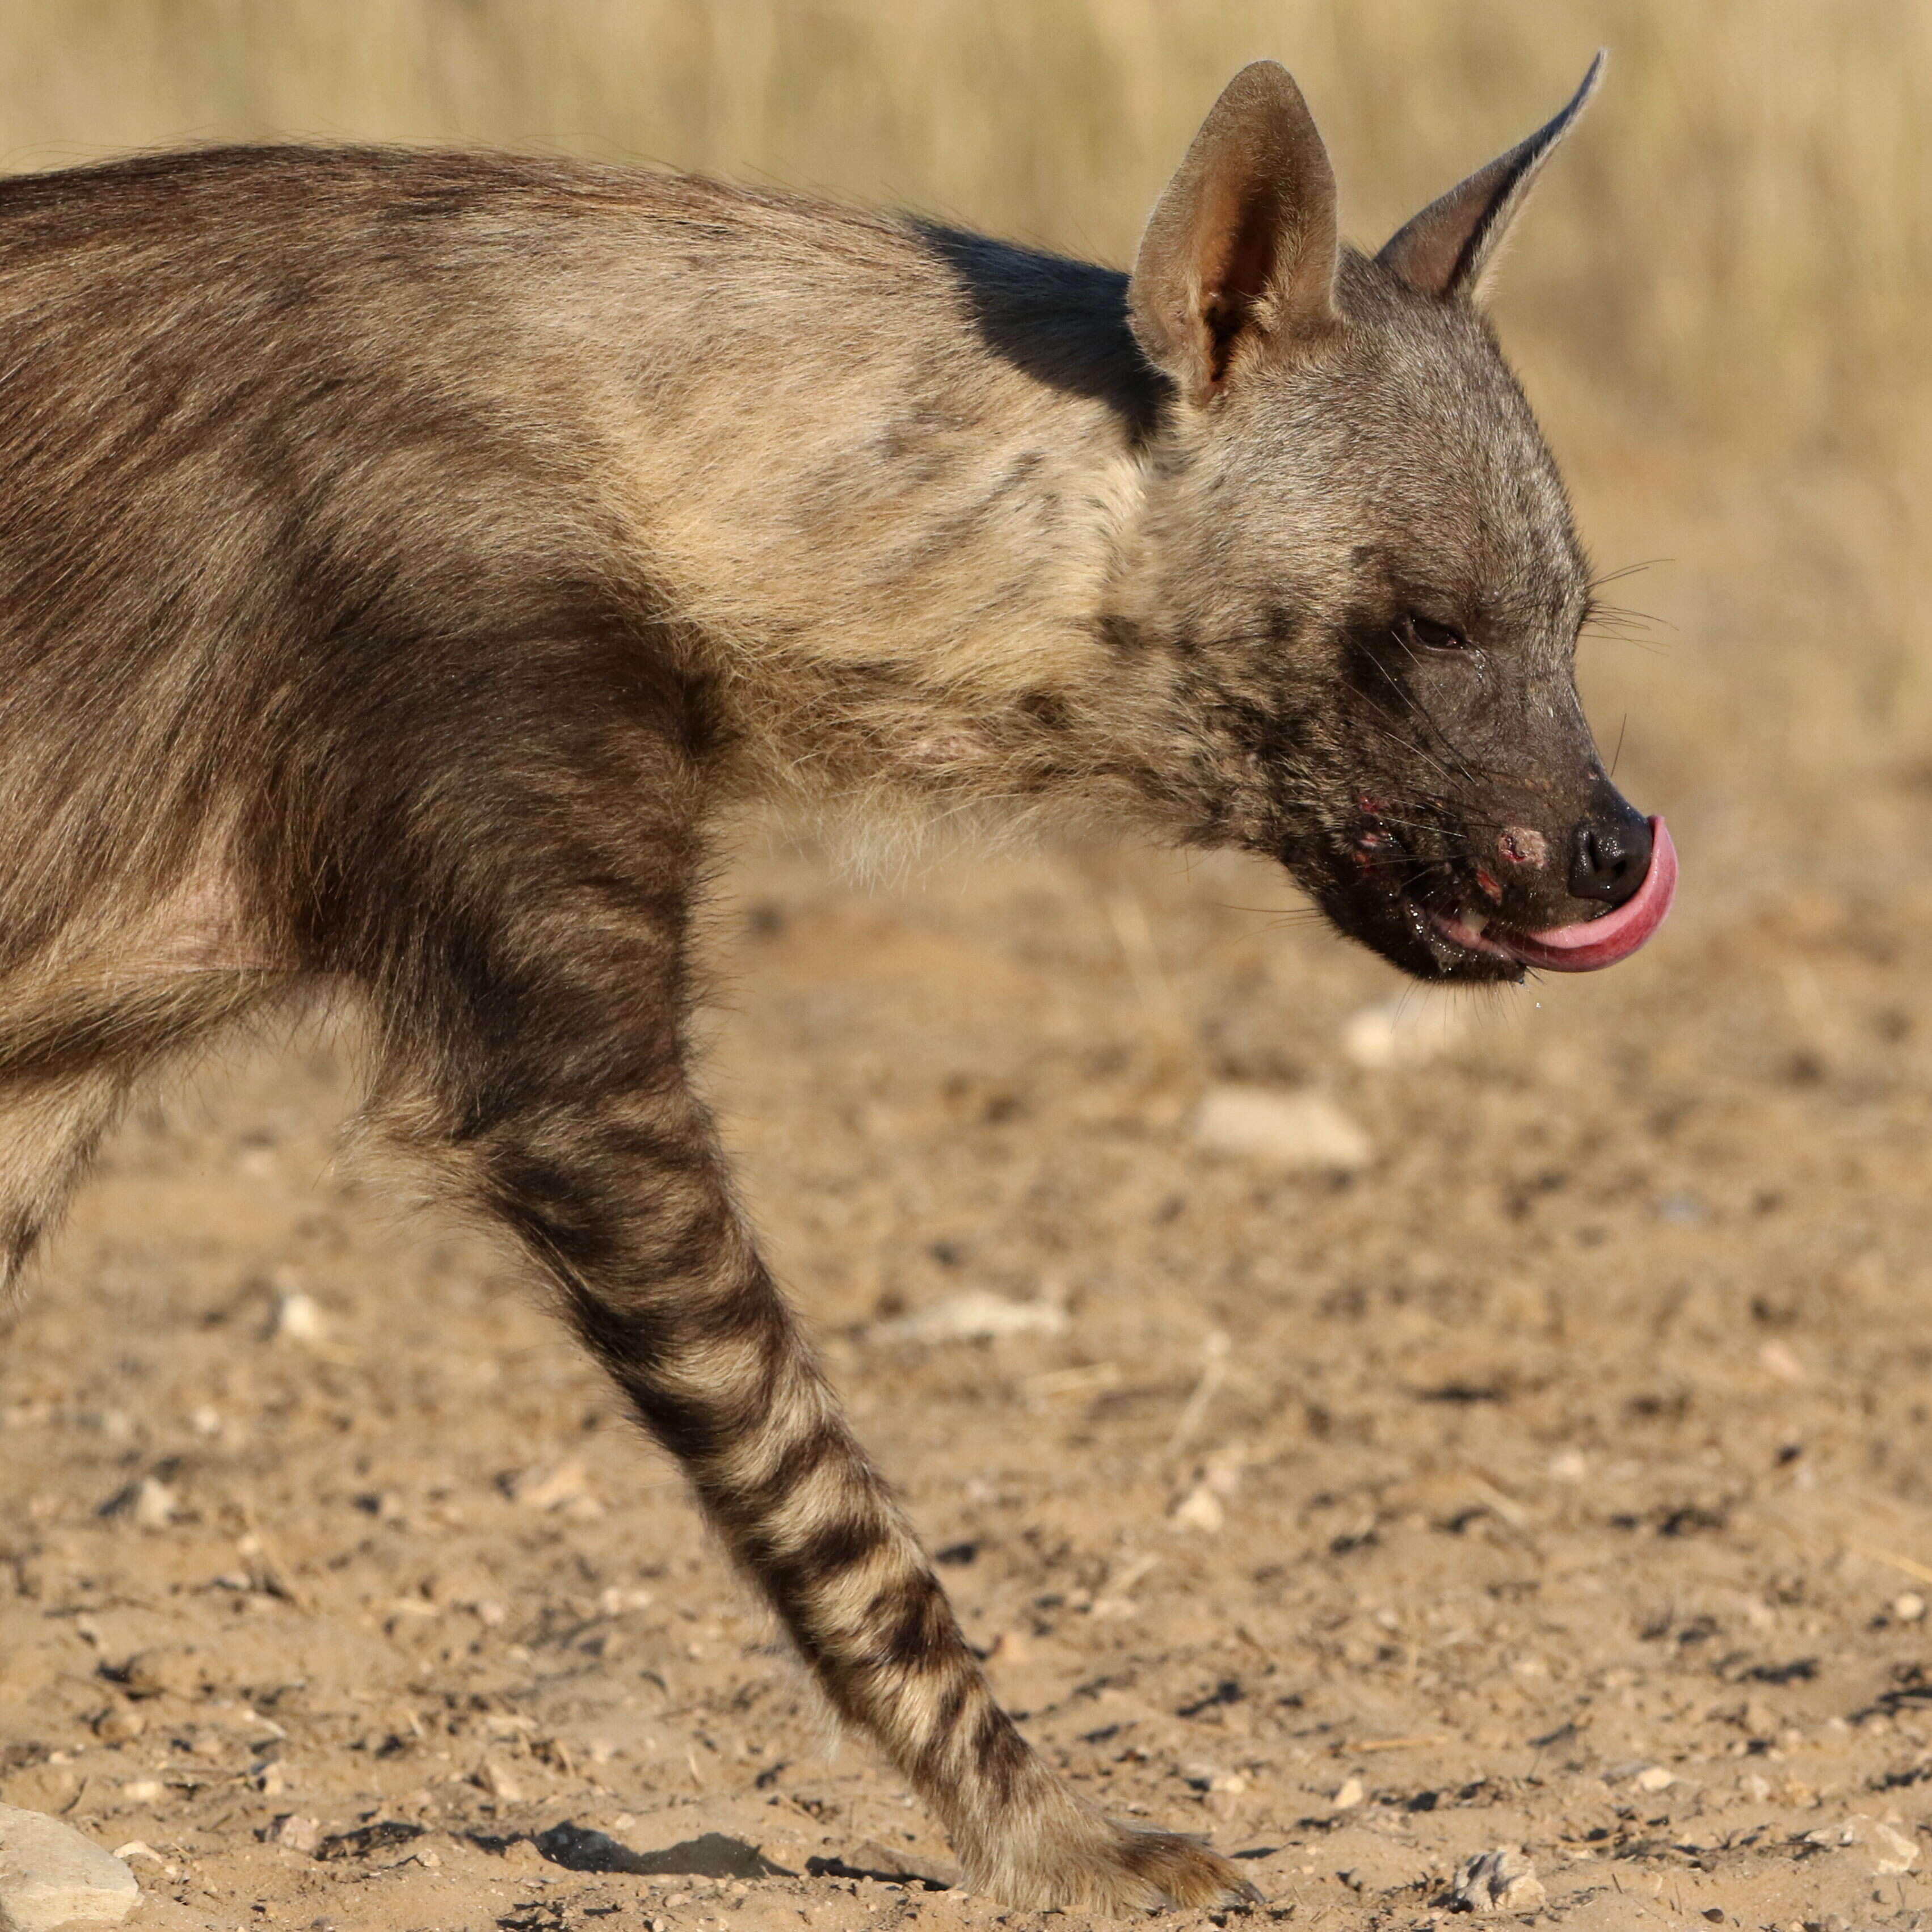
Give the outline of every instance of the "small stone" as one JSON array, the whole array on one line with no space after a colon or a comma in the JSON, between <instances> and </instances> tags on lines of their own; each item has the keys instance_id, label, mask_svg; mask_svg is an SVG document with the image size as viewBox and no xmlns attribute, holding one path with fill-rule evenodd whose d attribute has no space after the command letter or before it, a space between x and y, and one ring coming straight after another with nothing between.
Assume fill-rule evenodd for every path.
<instances>
[{"instance_id":1,"label":"small stone","mask_svg":"<svg viewBox=\"0 0 1932 1932\"><path fill-rule=\"evenodd\" d=\"M523 1785L502 1760L493 1757L485 1759L476 1779L479 1786L500 1804L516 1805L524 1802L526 1794Z\"/></svg>"},{"instance_id":2,"label":"small stone","mask_svg":"<svg viewBox=\"0 0 1932 1932\"><path fill-rule=\"evenodd\" d=\"M560 1509L585 1498L590 1495L590 1479L586 1466L580 1460L569 1457L550 1467L530 1468L504 1478L501 1485L511 1499L521 1507L542 1512Z\"/></svg>"},{"instance_id":3,"label":"small stone","mask_svg":"<svg viewBox=\"0 0 1932 1932\"><path fill-rule=\"evenodd\" d=\"M1344 1024L1340 1036L1344 1054L1357 1066L1373 1071L1387 1071L1428 1064L1448 1049L1468 1030L1469 1008L1455 999L1412 991L1358 1010Z\"/></svg>"},{"instance_id":4,"label":"small stone","mask_svg":"<svg viewBox=\"0 0 1932 1932\"><path fill-rule=\"evenodd\" d=\"M1459 1868L1452 1886L1452 1897L1461 1910L1480 1914L1510 1913L1537 1910L1546 1903L1546 1893L1531 1861L1520 1847L1504 1845L1472 1856Z\"/></svg>"},{"instance_id":5,"label":"small stone","mask_svg":"<svg viewBox=\"0 0 1932 1932\"><path fill-rule=\"evenodd\" d=\"M1364 1131L1331 1100L1317 1093L1228 1083L1211 1088L1204 1098L1196 1121L1196 1136L1201 1145L1215 1151L1241 1155L1276 1169L1352 1173L1366 1166L1372 1158L1372 1146Z\"/></svg>"},{"instance_id":6,"label":"small stone","mask_svg":"<svg viewBox=\"0 0 1932 1932\"><path fill-rule=\"evenodd\" d=\"M1178 1502L1170 1513L1170 1520L1177 1528L1190 1528L1213 1534L1225 1526L1226 1512L1224 1504L1204 1478L1193 1486Z\"/></svg>"},{"instance_id":7,"label":"small stone","mask_svg":"<svg viewBox=\"0 0 1932 1932\"><path fill-rule=\"evenodd\" d=\"M278 1294L269 1330L273 1339L311 1348L326 1342L329 1328L326 1316L320 1304L303 1290L292 1288Z\"/></svg>"},{"instance_id":8,"label":"small stone","mask_svg":"<svg viewBox=\"0 0 1932 1932\"><path fill-rule=\"evenodd\" d=\"M1334 1793L1331 1802L1335 1810L1343 1810L1354 1808L1364 1802L1366 1795L1364 1783L1359 1777L1351 1775L1344 1780Z\"/></svg>"},{"instance_id":9,"label":"small stone","mask_svg":"<svg viewBox=\"0 0 1932 1932\"><path fill-rule=\"evenodd\" d=\"M1840 1826L1821 1829L1806 1834L1806 1843L1862 1848L1870 1855L1874 1876L1900 1874L1911 1869L1918 1859L1918 1848L1914 1840L1892 1823L1855 1814Z\"/></svg>"},{"instance_id":10,"label":"small stone","mask_svg":"<svg viewBox=\"0 0 1932 1932\"><path fill-rule=\"evenodd\" d=\"M120 1796L130 1804L138 1805L155 1805L164 1802L167 1796L167 1786L158 1779L146 1778L130 1780L120 1786Z\"/></svg>"},{"instance_id":11,"label":"small stone","mask_svg":"<svg viewBox=\"0 0 1932 1932\"><path fill-rule=\"evenodd\" d=\"M137 1487L129 1513L138 1528L155 1532L169 1528L180 1511L176 1493L166 1484L154 1477L143 1478Z\"/></svg>"},{"instance_id":12,"label":"small stone","mask_svg":"<svg viewBox=\"0 0 1932 1932\"><path fill-rule=\"evenodd\" d=\"M1927 1614L1927 1599L1916 1592L1903 1592L1894 1600L1892 1607L1894 1616L1901 1622L1916 1622L1923 1619Z\"/></svg>"},{"instance_id":13,"label":"small stone","mask_svg":"<svg viewBox=\"0 0 1932 1932\"><path fill-rule=\"evenodd\" d=\"M1675 1191L1658 1196L1653 1203L1653 1210L1659 1220L1673 1225L1691 1226L1701 1226L1709 1219L1709 1208L1700 1196L1689 1191Z\"/></svg>"},{"instance_id":14,"label":"small stone","mask_svg":"<svg viewBox=\"0 0 1932 1932\"><path fill-rule=\"evenodd\" d=\"M268 1828L265 1841L313 1857L319 1849L323 1834L320 1821L296 1813L279 1816Z\"/></svg>"},{"instance_id":15,"label":"small stone","mask_svg":"<svg viewBox=\"0 0 1932 1932\"><path fill-rule=\"evenodd\" d=\"M132 1742L141 1736L146 1727L146 1718L139 1710L124 1704L116 1704L99 1713L93 1721L95 1734L104 1744L118 1744Z\"/></svg>"},{"instance_id":16,"label":"small stone","mask_svg":"<svg viewBox=\"0 0 1932 1932\"><path fill-rule=\"evenodd\" d=\"M1640 1790L1652 1794L1661 1792L1676 1782L1674 1774L1664 1767L1653 1765L1647 1766L1638 1772L1632 1780Z\"/></svg>"},{"instance_id":17,"label":"small stone","mask_svg":"<svg viewBox=\"0 0 1932 1932\"><path fill-rule=\"evenodd\" d=\"M1066 1311L1057 1303L1044 1298L1017 1300L982 1289L963 1292L902 1316L874 1324L868 1332L872 1340L889 1343L934 1344L958 1341L991 1340L1022 1334L1059 1334L1070 1326Z\"/></svg>"},{"instance_id":18,"label":"small stone","mask_svg":"<svg viewBox=\"0 0 1932 1932\"><path fill-rule=\"evenodd\" d=\"M606 1586L599 1594L598 1607L602 1615L614 1617L650 1609L654 1600L652 1592L642 1587Z\"/></svg>"},{"instance_id":19,"label":"small stone","mask_svg":"<svg viewBox=\"0 0 1932 1932\"><path fill-rule=\"evenodd\" d=\"M115 1924L125 1918L139 1900L140 1888L128 1864L78 1832L44 1814L0 1805L0 1926L7 1932L53 1932L53 1928Z\"/></svg>"},{"instance_id":20,"label":"small stone","mask_svg":"<svg viewBox=\"0 0 1932 1932\"><path fill-rule=\"evenodd\" d=\"M129 1696L140 1700L167 1694L184 1697L198 1697L202 1688L202 1674L195 1654L188 1650L163 1648L141 1652L130 1659L122 1672L122 1681Z\"/></svg>"},{"instance_id":21,"label":"small stone","mask_svg":"<svg viewBox=\"0 0 1932 1932\"><path fill-rule=\"evenodd\" d=\"M1010 1628L998 1634L986 1656L989 1662L1011 1666L1024 1665L1031 1661L1031 1648L1023 1634L1016 1629Z\"/></svg>"}]
</instances>

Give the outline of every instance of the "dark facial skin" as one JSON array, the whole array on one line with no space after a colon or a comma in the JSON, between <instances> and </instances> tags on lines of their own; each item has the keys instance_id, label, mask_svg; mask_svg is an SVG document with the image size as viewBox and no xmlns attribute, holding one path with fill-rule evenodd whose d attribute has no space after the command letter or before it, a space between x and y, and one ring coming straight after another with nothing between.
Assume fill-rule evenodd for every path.
<instances>
[{"instance_id":1,"label":"dark facial skin","mask_svg":"<svg viewBox=\"0 0 1932 1932\"><path fill-rule=\"evenodd\" d=\"M1349 256L1340 281L1346 326L1322 356L1270 374L1229 404L1192 484L1225 505L1174 585L1190 608L1170 620L1181 636L1180 698L1196 731L1220 742L1214 833L1278 857L1340 929L1426 980L1515 981L1525 967L1484 930L1532 934L1598 918L1631 896L1648 863L1648 825L1612 788L1582 712L1573 676L1576 641L1590 608L1589 574L1560 479L1526 403L1478 314L1404 290L1374 262Z\"/></svg>"},{"instance_id":2,"label":"dark facial skin","mask_svg":"<svg viewBox=\"0 0 1932 1932\"><path fill-rule=\"evenodd\" d=\"M1481 932L1470 916L1528 933L1589 919L1606 908L1605 898L1581 899L1571 890L1572 862L1582 826L1638 820L1610 788L1576 700L1566 648L1546 651L1481 613L1465 616L1439 592L1398 592L1386 610L1358 619L1340 640L1346 763L1354 780L1350 803L1328 838L1285 856L1336 925L1421 978L1516 980L1524 969L1508 953L1464 943L1457 931Z\"/></svg>"}]
</instances>

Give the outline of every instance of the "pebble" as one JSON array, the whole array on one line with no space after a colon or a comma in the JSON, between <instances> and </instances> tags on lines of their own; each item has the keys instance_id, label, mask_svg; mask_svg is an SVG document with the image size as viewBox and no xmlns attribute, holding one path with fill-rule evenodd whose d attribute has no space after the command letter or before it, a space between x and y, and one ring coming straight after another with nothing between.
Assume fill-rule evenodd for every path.
<instances>
[{"instance_id":1,"label":"pebble","mask_svg":"<svg viewBox=\"0 0 1932 1932\"><path fill-rule=\"evenodd\" d=\"M1044 1298L1018 1302L985 1290L972 1290L952 1296L906 1315L874 1324L869 1331L872 1340L886 1342L933 1343L992 1339L1022 1334L1058 1334L1066 1331L1070 1321L1064 1308Z\"/></svg>"},{"instance_id":2,"label":"pebble","mask_svg":"<svg viewBox=\"0 0 1932 1932\"><path fill-rule=\"evenodd\" d=\"M1227 1446L1208 1459L1194 1484L1170 1513L1170 1521L1178 1527L1189 1528L1210 1533L1220 1531L1226 1522L1225 1502L1237 1493L1246 1457L1246 1444L1236 1443Z\"/></svg>"},{"instance_id":3,"label":"pebble","mask_svg":"<svg viewBox=\"0 0 1932 1932\"><path fill-rule=\"evenodd\" d=\"M1204 1479L1196 1483L1177 1503L1170 1513L1170 1522L1177 1528L1192 1529L1209 1534L1218 1532L1225 1525L1226 1511L1222 1501Z\"/></svg>"},{"instance_id":4,"label":"pebble","mask_svg":"<svg viewBox=\"0 0 1932 1932\"><path fill-rule=\"evenodd\" d=\"M302 1346L314 1346L327 1342L328 1330L327 1318L320 1304L303 1290L293 1289L279 1294L272 1320L272 1337Z\"/></svg>"},{"instance_id":5,"label":"pebble","mask_svg":"<svg viewBox=\"0 0 1932 1932\"><path fill-rule=\"evenodd\" d=\"M266 1841L312 1856L318 1851L323 1834L320 1822L314 1818L297 1814L290 1814L277 1819L267 1833Z\"/></svg>"},{"instance_id":6,"label":"pebble","mask_svg":"<svg viewBox=\"0 0 1932 1932\"><path fill-rule=\"evenodd\" d=\"M1366 1792L1363 1780L1358 1777L1352 1775L1345 1780L1334 1793L1331 1802L1334 1808L1338 1810L1353 1809L1365 1801Z\"/></svg>"},{"instance_id":7,"label":"pebble","mask_svg":"<svg viewBox=\"0 0 1932 1932\"><path fill-rule=\"evenodd\" d=\"M178 1513L178 1502L173 1490L160 1480L151 1476L128 1484L100 1505L97 1513L102 1518L129 1520L145 1530L160 1530L170 1527Z\"/></svg>"},{"instance_id":8,"label":"pebble","mask_svg":"<svg viewBox=\"0 0 1932 1932\"><path fill-rule=\"evenodd\" d=\"M1460 1867L1452 1885L1452 1898L1461 1910L1482 1915L1523 1912L1539 1910L1546 1902L1546 1892L1529 1858L1519 1846L1503 1845L1474 1856Z\"/></svg>"},{"instance_id":9,"label":"pebble","mask_svg":"<svg viewBox=\"0 0 1932 1932\"><path fill-rule=\"evenodd\" d=\"M1280 1170L1351 1173L1366 1166L1373 1157L1372 1145L1365 1132L1332 1101L1322 1094L1308 1091L1230 1083L1210 1088L1196 1120L1196 1137L1201 1145L1212 1150L1240 1155Z\"/></svg>"},{"instance_id":10,"label":"pebble","mask_svg":"<svg viewBox=\"0 0 1932 1932\"><path fill-rule=\"evenodd\" d=\"M146 1727L146 1718L139 1710L125 1704L116 1704L100 1712L93 1721L96 1736L104 1742L112 1744L130 1742L140 1737Z\"/></svg>"},{"instance_id":11,"label":"pebble","mask_svg":"<svg viewBox=\"0 0 1932 1932\"><path fill-rule=\"evenodd\" d=\"M128 1864L78 1832L44 1814L0 1804L0 1927L5 1932L53 1932L53 1928L114 1924L125 1918L139 1901L140 1888Z\"/></svg>"},{"instance_id":12,"label":"pebble","mask_svg":"<svg viewBox=\"0 0 1932 1932\"><path fill-rule=\"evenodd\" d=\"M583 1460L569 1457L550 1467L527 1469L505 1478L502 1486L512 1499L520 1506L542 1512L565 1508L591 1498L590 1476Z\"/></svg>"},{"instance_id":13,"label":"pebble","mask_svg":"<svg viewBox=\"0 0 1932 1932\"><path fill-rule=\"evenodd\" d=\"M130 1514L138 1527L148 1530L161 1530L170 1527L180 1511L176 1493L164 1483L152 1476L141 1480L133 1500Z\"/></svg>"},{"instance_id":14,"label":"pebble","mask_svg":"<svg viewBox=\"0 0 1932 1932\"><path fill-rule=\"evenodd\" d=\"M1892 1607L1894 1616L1901 1622L1916 1622L1925 1618L1928 1606L1926 1599L1918 1592L1907 1592L1901 1594L1894 1600Z\"/></svg>"},{"instance_id":15,"label":"pebble","mask_svg":"<svg viewBox=\"0 0 1932 1932\"><path fill-rule=\"evenodd\" d=\"M1806 1834L1804 1842L1814 1844L1862 1848L1871 1856L1874 1876L1898 1875L1912 1869L1919 1854L1915 1841L1892 1823L1856 1814L1839 1826L1823 1828Z\"/></svg>"},{"instance_id":16,"label":"pebble","mask_svg":"<svg viewBox=\"0 0 1932 1932\"><path fill-rule=\"evenodd\" d=\"M1709 1209L1700 1196L1689 1191L1676 1191L1658 1196L1653 1203L1653 1210L1658 1219L1669 1224L1686 1226L1701 1226L1709 1219Z\"/></svg>"},{"instance_id":17,"label":"pebble","mask_svg":"<svg viewBox=\"0 0 1932 1932\"><path fill-rule=\"evenodd\" d=\"M653 1592L644 1588L609 1586L602 1589L598 1601L601 1614L614 1617L631 1612L650 1610L654 1600Z\"/></svg>"},{"instance_id":18,"label":"pebble","mask_svg":"<svg viewBox=\"0 0 1932 1932\"><path fill-rule=\"evenodd\" d=\"M476 1780L499 1804L514 1805L524 1802L525 1793L522 1784L500 1758L485 1758Z\"/></svg>"},{"instance_id":19,"label":"pebble","mask_svg":"<svg viewBox=\"0 0 1932 1932\"><path fill-rule=\"evenodd\" d=\"M1357 1066L1373 1071L1389 1071L1428 1064L1455 1044L1469 1030L1470 1015L1467 1005L1449 998L1412 992L1359 1010L1343 1024L1340 1038L1345 1055Z\"/></svg>"},{"instance_id":20,"label":"pebble","mask_svg":"<svg viewBox=\"0 0 1932 1932\"><path fill-rule=\"evenodd\" d=\"M1674 1774L1666 1768L1658 1766L1648 1766L1638 1772L1632 1780L1640 1790L1648 1793L1660 1792L1676 1782Z\"/></svg>"},{"instance_id":21,"label":"pebble","mask_svg":"<svg viewBox=\"0 0 1932 1932\"><path fill-rule=\"evenodd\" d=\"M189 1649L160 1647L136 1653L124 1667L122 1681L129 1696L137 1699L166 1695L192 1698L200 1695L202 1688L202 1672L196 1654Z\"/></svg>"}]
</instances>

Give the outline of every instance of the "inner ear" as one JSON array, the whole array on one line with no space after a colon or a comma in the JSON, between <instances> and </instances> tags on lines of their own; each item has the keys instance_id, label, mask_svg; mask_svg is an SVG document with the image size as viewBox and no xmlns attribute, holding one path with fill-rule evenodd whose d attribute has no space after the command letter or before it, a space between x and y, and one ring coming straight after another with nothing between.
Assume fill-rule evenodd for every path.
<instances>
[{"instance_id":1,"label":"inner ear","mask_svg":"<svg viewBox=\"0 0 1932 1932\"><path fill-rule=\"evenodd\" d=\"M1266 324L1264 308L1280 254L1282 216L1275 197L1264 194L1251 196L1233 207L1222 226L1222 260L1210 266L1201 304L1202 319L1208 337L1208 358L1210 380L1217 386L1226 376L1236 342L1245 332Z\"/></svg>"},{"instance_id":2,"label":"inner ear","mask_svg":"<svg viewBox=\"0 0 1932 1932\"><path fill-rule=\"evenodd\" d=\"M1338 322L1334 292L1339 258L1333 173L1318 132L1292 78L1276 63L1262 61L1240 70L1218 99L1156 206L1142 238L1128 293L1131 326L1147 357L1196 404L1211 400L1252 344L1268 344L1280 353L1325 337Z\"/></svg>"},{"instance_id":3,"label":"inner ear","mask_svg":"<svg viewBox=\"0 0 1932 1932\"><path fill-rule=\"evenodd\" d=\"M1378 259L1416 291L1448 300L1478 296L1500 251L1503 241L1544 164L1590 100L1600 82L1606 56L1599 51L1573 98L1558 115L1530 137L1470 176L1412 219L1379 251Z\"/></svg>"}]
</instances>

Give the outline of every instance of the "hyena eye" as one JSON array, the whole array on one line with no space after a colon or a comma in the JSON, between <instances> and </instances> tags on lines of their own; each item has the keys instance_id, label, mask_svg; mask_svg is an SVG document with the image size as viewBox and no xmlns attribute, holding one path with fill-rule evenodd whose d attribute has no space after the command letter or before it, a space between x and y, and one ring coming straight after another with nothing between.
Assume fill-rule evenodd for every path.
<instances>
[{"instance_id":1,"label":"hyena eye","mask_svg":"<svg viewBox=\"0 0 1932 1932\"><path fill-rule=\"evenodd\" d=\"M1468 640L1453 628L1412 612L1403 619L1401 628L1405 641L1421 648L1436 651L1456 651L1469 649Z\"/></svg>"}]
</instances>

